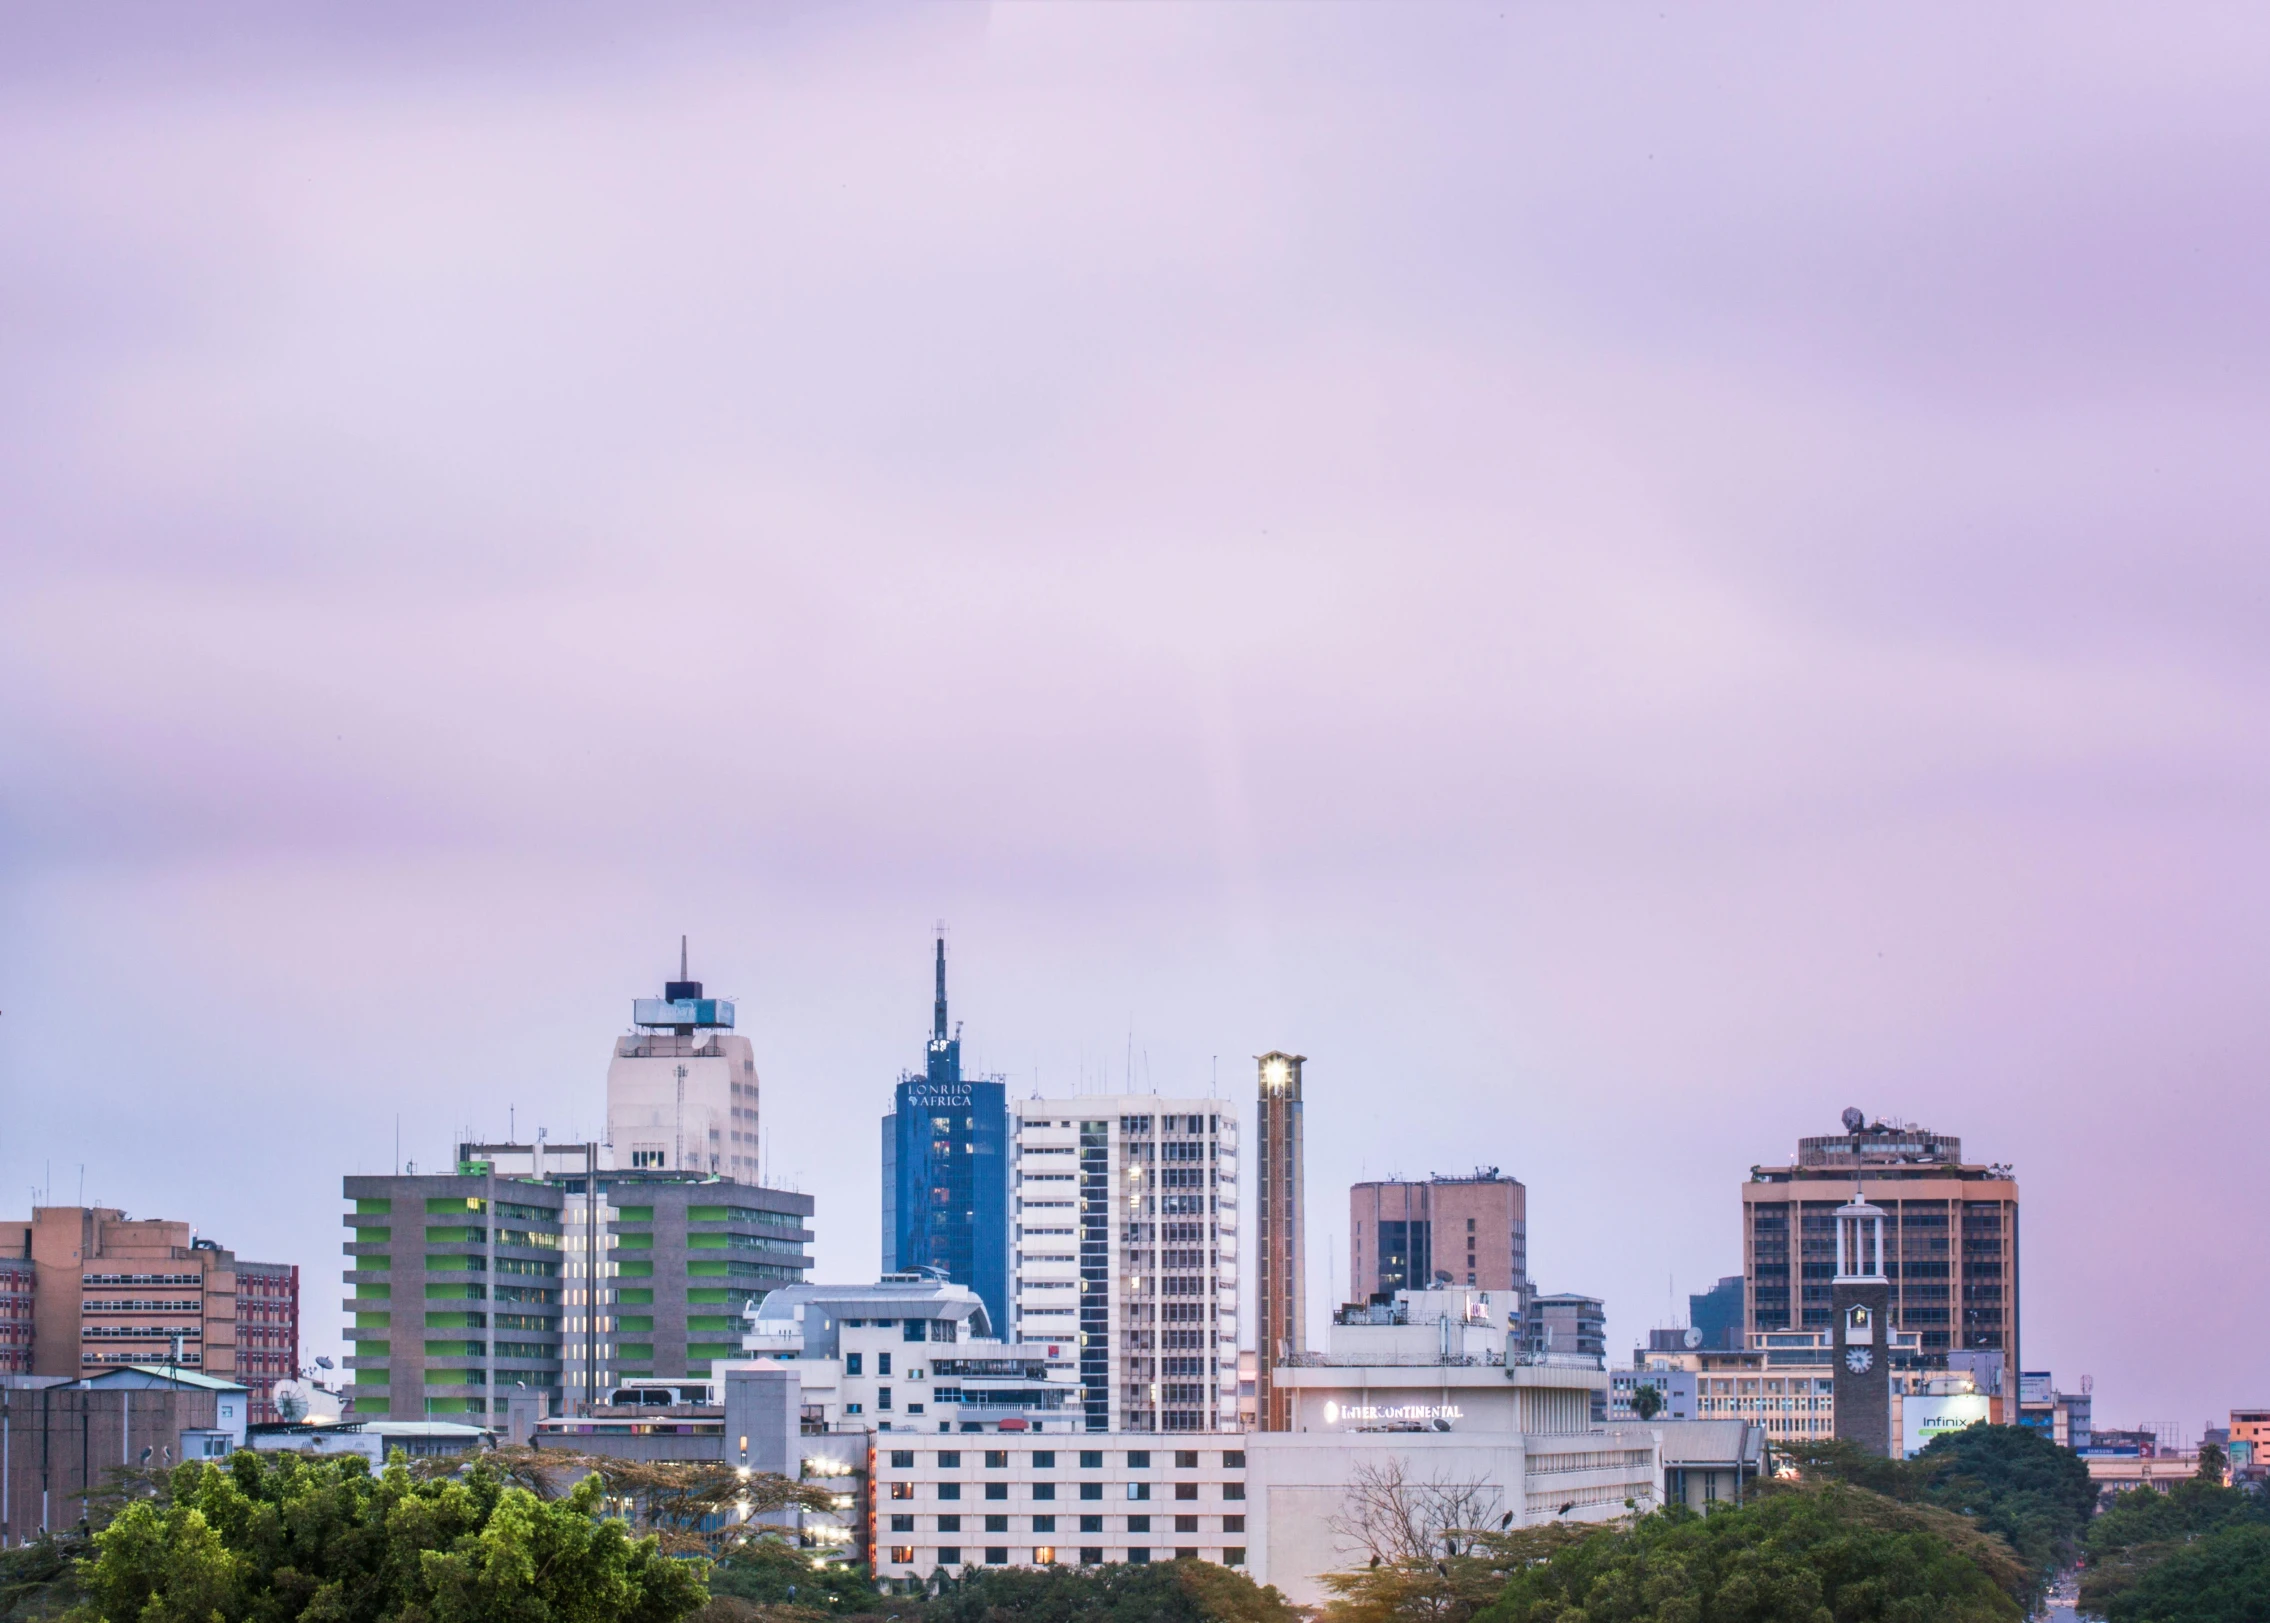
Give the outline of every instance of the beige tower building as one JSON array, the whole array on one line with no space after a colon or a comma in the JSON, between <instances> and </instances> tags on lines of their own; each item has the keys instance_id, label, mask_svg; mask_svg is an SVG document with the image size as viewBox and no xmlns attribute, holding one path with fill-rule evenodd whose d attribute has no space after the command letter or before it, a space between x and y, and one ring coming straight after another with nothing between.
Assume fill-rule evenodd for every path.
<instances>
[{"instance_id":1,"label":"beige tower building","mask_svg":"<svg viewBox=\"0 0 2270 1623\"><path fill-rule=\"evenodd\" d=\"M736 1012L732 1001L704 997L702 985L687 978L683 943L680 979L666 983L662 999L634 999L632 1032L617 1039L607 1078L607 1138L615 1168L701 1172L752 1184L759 1182L759 1088L750 1041L733 1033Z\"/></svg>"},{"instance_id":2,"label":"beige tower building","mask_svg":"<svg viewBox=\"0 0 2270 1623\"><path fill-rule=\"evenodd\" d=\"M1258 1058L1258 1103L1255 1206L1256 1214L1256 1289L1257 1411L1262 1431L1291 1430L1291 1394L1275 1387L1273 1370L1305 1351L1305 1272L1302 1071L1306 1057L1273 1051Z\"/></svg>"}]
</instances>

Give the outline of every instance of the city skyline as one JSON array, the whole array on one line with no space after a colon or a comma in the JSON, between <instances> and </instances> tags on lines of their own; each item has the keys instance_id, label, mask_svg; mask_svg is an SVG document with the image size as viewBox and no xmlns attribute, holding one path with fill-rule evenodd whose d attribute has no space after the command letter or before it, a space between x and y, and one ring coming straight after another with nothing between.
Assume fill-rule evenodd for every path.
<instances>
[{"instance_id":1,"label":"city skyline","mask_svg":"<svg viewBox=\"0 0 2270 1623\"><path fill-rule=\"evenodd\" d=\"M2200 1160L2264 1128L2269 661L2256 625L2270 497L2252 445L2270 317L2251 196L2270 43L2239 22L1983 17L1860 16L1631 18L1489 8L785 7L738 19L665 4L609 28L510 6L363 26L248 8L119 28L99 5L10 17L0 182L8 367L0 395L0 1183L165 1216L321 1278L342 1175L439 1161L453 1142L602 1133L606 1044L691 942L705 989L735 1002L765 1097L759 1178L818 1198L816 1277L861 1278L880 1254L874 1121L924 1033L927 927L950 919L969 1066L1054 1098L1106 1081L1244 1103L1256 1054L1306 1054L1309 1322L1347 1287L1346 1188L1496 1163L1526 1185L1533 1284L1604 1298L1617 1351L1742 1263L1738 1182L1853 1108L1930 1124L2025 1187L2025 1361L2094 1387L2108 1427L2264 1403L2250 1359L2270 1312L2241 1282L2265 1226Z\"/></svg>"}]
</instances>

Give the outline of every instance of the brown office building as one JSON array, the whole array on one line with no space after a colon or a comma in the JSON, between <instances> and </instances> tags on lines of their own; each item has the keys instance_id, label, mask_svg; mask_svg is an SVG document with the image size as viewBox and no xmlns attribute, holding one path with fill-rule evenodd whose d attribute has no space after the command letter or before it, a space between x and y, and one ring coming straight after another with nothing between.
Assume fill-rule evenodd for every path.
<instances>
[{"instance_id":1,"label":"brown office building","mask_svg":"<svg viewBox=\"0 0 2270 1623\"><path fill-rule=\"evenodd\" d=\"M76 1380L114 1366L172 1366L243 1383L255 1393L252 1419L262 1419L272 1383L297 1373L298 1280L292 1265L239 1263L233 1253L194 1235L187 1222L130 1219L118 1208L36 1207L29 1221L0 1221L0 1255L10 1260L0 1277L0 1355L11 1371ZM248 1278L250 1313L240 1326L240 1278ZM28 1274L28 1324L21 1314Z\"/></svg>"},{"instance_id":2,"label":"brown office building","mask_svg":"<svg viewBox=\"0 0 2270 1623\"><path fill-rule=\"evenodd\" d=\"M1291 1431L1291 1393L1274 1388L1274 1369L1305 1352L1304 1136L1302 1094L1303 1056L1274 1051L1259 1057L1257 1188L1257 1414L1263 1431Z\"/></svg>"},{"instance_id":3,"label":"brown office building","mask_svg":"<svg viewBox=\"0 0 2270 1623\"><path fill-rule=\"evenodd\" d=\"M2019 1189L2009 1166L1964 1163L1959 1139L1866 1118L1848 1109L1844 1134L1801 1140L1794 1165L1754 1168L1742 1191L1747 1326L1752 1331L1830 1329L1836 1260L1836 1211L1858 1196L1884 1212L1883 1263L1892 1327L1917 1334L1923 1364L1942 1368L1950 1351L1998 1351L2012 1380L2020 1368Z\"/></svg>"},{"instance_id":4,"label":"brown office building","mask_svg":"<svg viewBox=\"0 0 2270 1623\"><path fill-rule=\"evenodd\" d=\"M1493 1167L1454 1177L1432 1176L1422 1183L1393 1180L1359 1183L1350 1191L1350 1301L1392 1296L1397 1289L1424 1289L1441 1282L1490 1291L1526 1294L1526 1195L1524 1185Z\"/></svg>"}]
</instances>

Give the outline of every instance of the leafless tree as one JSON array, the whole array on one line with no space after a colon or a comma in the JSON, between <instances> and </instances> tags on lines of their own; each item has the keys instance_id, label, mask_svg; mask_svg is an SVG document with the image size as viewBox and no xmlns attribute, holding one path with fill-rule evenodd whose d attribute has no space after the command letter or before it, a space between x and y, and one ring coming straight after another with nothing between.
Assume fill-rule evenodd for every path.
<instances>
[{"instance_id":1,"label":"leafless tree","mask_svg":"<svg viewBox=\"0 0 2270 1623\"><path fill-rule=\"evenodd\" d=\"M1426 1561L1459 1554L1470 1533L1498 1528L1501 1518L1500 1497L1495 1485L1440 1475L1424 1480L1416 1479L1405 1459L1392 1456L1382 1460L1358 1464L1340 1509L1328 1522L1342 1551L1383 1564Z\"/></svg>"}]
</instances>

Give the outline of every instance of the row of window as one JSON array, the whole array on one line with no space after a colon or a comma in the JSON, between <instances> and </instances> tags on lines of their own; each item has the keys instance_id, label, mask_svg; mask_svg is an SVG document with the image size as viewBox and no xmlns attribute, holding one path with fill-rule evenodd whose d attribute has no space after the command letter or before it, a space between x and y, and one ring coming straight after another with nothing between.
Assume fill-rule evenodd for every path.
<instances>
[{"instance_id":1,"label":"row of window","mask_svg":"<svg viewBox=\"0 0 2270 1623\"><path fill-rule=\"evenodd\" d=\"M1153 1484L1146 1482L1119 1483L1128 1502L1146 1502L1153 1498ZM896 1501L910 1501L916 1497L917 1483L902 1480L890 1483L889 1497ZM1106 1497L1106 1484L1099 1482L1076 1483L1079 1500L1100 1501ZM1173 1484L1173 1498L1179 1502L1199 1500L1201 1483L1186 1482ZM1056 1483L1042 1482L1030 1484L1030 1498L1037 1502L1053 1502L1056 1497ZM962 1484L954 1481L934 1484L937 1499L949 1502L962 1499ZM1004 1482L983 1483L984 1498L991 1501L1006 1501L1009 1497L1009 1484ZM1244 1483L1231 1482L1220 1485L1221 1498L1227 1501L1242 1501L1245 1497Z\"/></svg>"},{"instance_id":2,"label":"row of window","mask_svg":"<svg viewBox=\"0 0 2270 1623\"><path fill-rule=\"evenodd\" d=\"M940 1546L924 1555L915 1546L887 1546L890 1563L905 1566L959 1566L964 1564L962 1547ZM1086 1567L1105 1564L1108 1555L1103 1547L1080 1547L1077 1552L1077 1563ZM1006 1547L984 1547L978 1561L985 1565L1002 1566L1010 1564L1010 1550ZM1041 1566L1057 1565L1060 1553L1053 1545L1033 1548L1031 1564ZM1152 1549L1134 1546L1116 1554L1128 1564L1147 1564L1154 1558ZM1244 1566L1247 1551L1242 1547L1225 1547L1221 1552L1221 1565ZM1199 1560L1201 1552L1195 1548L1174 1548L1170 1559Z\"/></svg>"},{"instance_id":3,"label":"row of window","mask_svg":"<svg viewBox=\"0 0 2270 1623\"><path fill-rule=\"evenodd\" d=\"M964 1452L982 1453L982 1469L1009 1469L1011 1450L940 1450L935 1457L938 1468L955 1469L964 1466ZM1035 1450L1024 1456L1025 1462L1035 1469L1056 1469L1058 1450ZM1172 1464L1175 1469L1198 1469L1200 1463L1199 1450L1174 1450ZM1078 1450L1078 1469L1104 1469L1104 1450ZM1151 1469L1153 1450L1134 1450L1125 1453L1126 1466L1131 1469ZM891 1450L889 1463L893 1469L914 1469L916 1456L914 1450ZM1225 1469L1245 1469L1246 1459L1244 1451L1224 1451L1220 1462Z\"/></svg>"},{"instance_id":4,"label":"row of window","mask_svg":"<svg viewBox=\"0 0 2270 1623\"><path fill-rule=\"evenodd\" d=\"M1152 1531L1154 1518L1146 1513L1126 1516L1123 1532L1148 1533ZM957 1533L963 1531L963 1517L957 1514L942 1514L936 1517L936 1532ZM1102 1533L1106 1531L1105 1518L1097 1514L1085 1514L1077 1517L1081 1533ZM1175 1515L1172 1530L1178 1533L1196 1533L1201 1531L1198 1515ZM1037 1533L1057 1532L1057 1517L1049 1513L1032 1516L1030 1531ZM916 1533L916 1518L912 1515L891 1515L889 1530L894 1533ZM1010 1532L1008 1515L989 1514L982 1518L984 1532ZM1241 1533L1245 1531L1245 1516L1228 1515L1221 1518L1220 1532Z\"/></svg>"}]
</instances>

